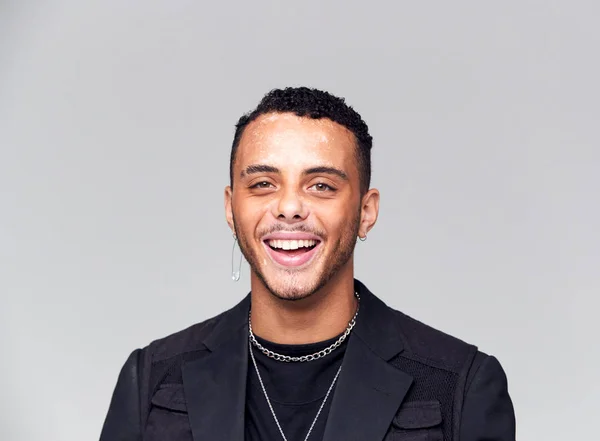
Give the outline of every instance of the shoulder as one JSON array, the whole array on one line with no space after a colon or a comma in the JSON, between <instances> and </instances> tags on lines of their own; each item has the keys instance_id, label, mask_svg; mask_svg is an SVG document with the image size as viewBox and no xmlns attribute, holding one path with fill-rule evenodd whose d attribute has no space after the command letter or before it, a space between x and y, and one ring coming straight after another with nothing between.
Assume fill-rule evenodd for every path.
<instances>
[{"instance_id":1,"label":"shoulder","mask_svg":"<svg viewBox=\"0 0 600 441\"><path fill-rule=\"evenodd\" d=\"M205 351L206 349L204 342L221 321L228 311L226 311L166 336L154 340L142 350L152 355L151 356L152 362L157 362L186 354L192 352Z\"/></svg>"},{"instance_id":2,"label":"shoulder","mask_svg":"<svg viewBox=\"0 0 600 441\"><path fill-rule=\"evenodd\" d=\"M144 350L152 354L152 361L156 362L179 356L185 356L190 353L206 352L209 348L212 349L221 341L231 335L232 331L247 323L248 319L248 313L250 306L250 294L248 294L235 305L219 314L174 333L152 341Z\"/></svg>"},{"instance_id":3,"label":"shoulder","mask_svg":"<svg viewBox=\"0 0 600 441\"><path fill-rule=\"evenodd\" d=\"M204 350L205 348L203 343L204 339L208 336L220 319L221 315L217 315L166 336L153 340L146 349L152 353L153 361L158 361L186 353L192 351Z\"/></svg>"},{"instance_id":4,"label":"shoulder","mask_svg":"<svg viewBox=\"0 0 600 441\"><path fill-rule=\"evenodd\" d=\"M138 367L143 393L146 399L150 398L155 390L163 383L179 384L183 382L181 368L185 362L204 357L209 353L205 342L223 319L227 313L227 311L161 338L156 339L139 351L138 358L139 362Z\"/></svg>"},{"instance_id":5,"label":"shoulder","mask_svg":"<svg viewBox=\"0 0 600 441\"><path fill-rule=\"evenodd\" d=\"M457 373L462 372L465 366L470 364L478 349L475 345L435 328L392 307L372 292L361 282L356 279L355 284L357 290L361 295L361 300L364 304L363 320L361 330L371 346L384 349L379 353L387 358L388 353L399 353L401 357L423 364Z\"/></svg>"},{"instance_id":6,"label":"shoulder","mask_svg":"<svg viewBox=\"0 0 600 441\"><path fill-rule=\"evenodd\" d=\"M405 347L404 355L427 364L454 372L460 372L473 361L474 356L479 353L477 346L426 324L402 312L390 308L393 314L395 322L400 331Z\"/></svg>"}]
</instances>

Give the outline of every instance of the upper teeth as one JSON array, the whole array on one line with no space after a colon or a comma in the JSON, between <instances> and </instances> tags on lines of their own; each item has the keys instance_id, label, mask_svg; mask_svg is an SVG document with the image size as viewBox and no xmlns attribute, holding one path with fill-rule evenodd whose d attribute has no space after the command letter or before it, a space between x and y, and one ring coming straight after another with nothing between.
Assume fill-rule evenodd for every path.
<instances>
[{"instance_id":1,"label":"upper teeth","mask_svg":"<svg viewBox=\"0 0 600 441\"><path fill-rule=\"evenodd\" d=\"M317 240L269 240L268 243L271 247L276 248L280 248L286 250L294 250L303 247L311 247L317 244Z\"/></svg>"}]
</instances>

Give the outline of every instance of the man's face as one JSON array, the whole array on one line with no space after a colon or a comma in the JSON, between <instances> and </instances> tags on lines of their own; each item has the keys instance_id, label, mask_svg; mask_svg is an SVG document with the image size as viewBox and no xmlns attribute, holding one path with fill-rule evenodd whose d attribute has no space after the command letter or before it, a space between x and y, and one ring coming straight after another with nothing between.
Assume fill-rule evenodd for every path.
<instances>
[{"instance_id":1,"label":"man's face","mask_svg":"<svg viewBox=\"0 0 600 441\"><path fill-rule=\"evenodd\" d=\"M322 287L341 270L352 266L352 255L361 224L361 204L359 176L354 135L344 127L328 119L314 119L299 117L290 113L270 113L259 117L247 126L240 141L233 170L234 180L233 189L228 187L225 191L227 220L237 236L240 247L253 272L271 293L282 299L300 299L308 296Z\"/></svg>"}]
</instances>

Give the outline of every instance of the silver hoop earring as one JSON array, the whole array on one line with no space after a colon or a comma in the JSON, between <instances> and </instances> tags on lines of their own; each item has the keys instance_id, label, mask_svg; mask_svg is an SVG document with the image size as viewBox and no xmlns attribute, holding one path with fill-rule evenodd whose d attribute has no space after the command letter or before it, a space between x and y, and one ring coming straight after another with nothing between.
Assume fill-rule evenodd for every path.
<instances>
[{"instance_id":1,"label":"silver hoop earring","mask_svg":"<svg viewBox=\"0 0 600 441\"><path fill-rule=\"evenodd\" d=\"M360 237L359 235L359 240L363 242L367 240L367 235L363 236L365 237Z\"/></svg>"},{"instance_id":2,"label":"silver hoop earring","mask_svg":"<svg viewBox=\"0 0 600 441\"><path fill-rule=\"evenodd\" d=\"M234 240L233 247L232 246L231 265L231 274L232 280L236 282L239 281L240 277L242 260L242 256L241 249L240 250L240 256L237 270L235 270L234 265L234 259L235 249L237 242L237 238L235 234L233 236Z\"/></svg>"}]
</instances>

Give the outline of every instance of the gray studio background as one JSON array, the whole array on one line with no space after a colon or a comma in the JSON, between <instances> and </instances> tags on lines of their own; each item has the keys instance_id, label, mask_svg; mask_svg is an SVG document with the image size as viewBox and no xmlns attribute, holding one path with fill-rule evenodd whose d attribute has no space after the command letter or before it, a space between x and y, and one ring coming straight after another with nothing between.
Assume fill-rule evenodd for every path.
<instances>
[{"instance_id":1,"label":"gray studio background","mask_svg":"<svg viewBox=\"0 0 600 441\"><path fill-rule=\"evenodd\" d=\"M271 88L289 85L313 85L343 96L364 116L374 136L373 183L382 193L380 220L366 242L357 244L356 275L390 305L496 355L505 368L516 409L520 441L597 441L599 404L597 299L599 288L600 163L598 125L600 116L599 3L591 1L427 2L337 2L67 1L3 1L0 5L0 435L1 441L68 441L97 439L119 370L131 350L211 316L235 304L249 289L247 265L237 285L230 280L231 236L224 220L223 199L234 122Z\"/></svg>"}]
</instances>

